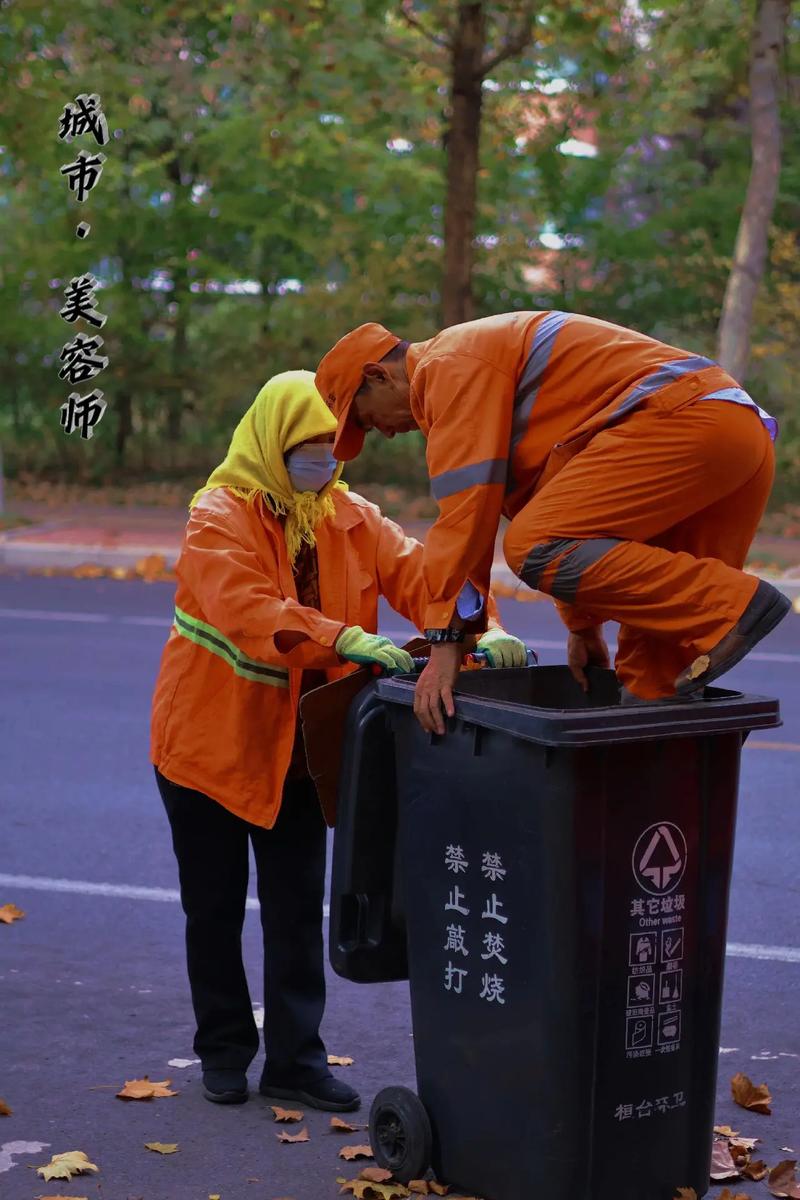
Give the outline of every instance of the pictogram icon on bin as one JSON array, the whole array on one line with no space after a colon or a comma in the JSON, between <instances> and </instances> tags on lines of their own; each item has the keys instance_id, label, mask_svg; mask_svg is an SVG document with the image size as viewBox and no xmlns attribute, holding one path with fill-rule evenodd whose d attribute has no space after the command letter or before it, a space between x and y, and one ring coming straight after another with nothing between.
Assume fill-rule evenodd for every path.
<instances>
[{"instance_id":1,"label":"pictogram icon on bin","mask_svg":"<svg viewBox=\"0 0 800 1200\"><path fill-rule=\"evenodd\" d=\"M637 882L642 889L652 895L665 895L675 889L683 877L687 860L687 844L683 833L678 826L670 822L658 822L648 827L640 836L635 845L632 857L632 869Z\"/></svg>"}]
</instances>

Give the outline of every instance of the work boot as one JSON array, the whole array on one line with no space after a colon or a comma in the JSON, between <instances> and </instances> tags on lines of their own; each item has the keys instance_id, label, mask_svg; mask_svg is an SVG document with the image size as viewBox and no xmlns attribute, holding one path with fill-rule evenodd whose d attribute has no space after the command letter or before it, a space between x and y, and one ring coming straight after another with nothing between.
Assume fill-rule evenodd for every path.
<instances>
[{"instance_id":1,"label":"work boot","mask_svg":"<svg viewBox=\"0 0 800 1200\"><path fill-rule=\"evenodd\" d=\"M361 1102L359 1094L350 1086L330 1075L293 1087L271 1085L262 1079L259 1090L262 1095L271 1098L291 1101L326 1111L352 1111L359 1108Z\"/></svg>"},{"instance_id":2,"label":"work boot","mask_svg":"<svg viewBox=\"0 0 800 1200\"><path fill-rule=\"evenodd\" d=\"M203 1072L203 1082L205 1098L212 1102L220 1104L242 1104L248 1100L248 1092L246 1072L236 1069L210 1069Z\"/></svg>"},{"instance_id":3,"label":"work boot","mask_svg":"<svg viewBox=\"0 0 800 1200\"><path fill-rule=\"evenodd\" d=\"M788 598L776 588L764 580L760 580L755 594L737 623L729 633L707 653L699 656L675 680L676 692L683 697L693 694L732 668L753 649L755 645L773 629L785 617L792 607Z\"/></svg>"}]
</instances>

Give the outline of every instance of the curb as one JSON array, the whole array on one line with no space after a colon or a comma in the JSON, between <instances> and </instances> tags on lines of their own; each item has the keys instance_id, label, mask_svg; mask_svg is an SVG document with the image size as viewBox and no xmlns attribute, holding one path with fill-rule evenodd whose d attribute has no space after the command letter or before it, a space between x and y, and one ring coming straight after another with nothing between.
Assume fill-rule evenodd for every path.
<instances>
[{"instance_id":1,"label":"curb","mask_svg":"<svg viewBox=\"0 0 800 1200\"><path fill-rule=\"evenodd\" d=\"M174 569L181 548L177 543L161 544L146 543L121 546L99 546L95 544L52 544L25 540L24 536L7 533L0 535L0 568L26 570L41 568L70 569L89 563L107 568L132 568L144 558L154 555L163 557L166 569ZM800 579L797 568L792 568L786 574L758 573L759 577L774 585L793 602L796 611L800 612ZM492 582L514 590L529 591L502 559L495 559L492 570Z\"/></svg>"}]
</instances>

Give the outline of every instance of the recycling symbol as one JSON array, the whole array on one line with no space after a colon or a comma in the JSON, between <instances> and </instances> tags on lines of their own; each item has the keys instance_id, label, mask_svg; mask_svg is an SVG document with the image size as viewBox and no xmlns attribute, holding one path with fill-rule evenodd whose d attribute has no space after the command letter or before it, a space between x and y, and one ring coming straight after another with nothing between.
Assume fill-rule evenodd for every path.
<instances>
[{"instance_id":1,"label":"recycling symbol","mask_svg":"<svg viewBox=\"0 0 800 1200\"><path fill-rule=\"evenodd\" d=\"M648 827L637 840L632 857L632 865L635 878L642 889L653 895L666 895L677 887L683 877L687 860L687 846L685 836L678 826L669 822L658 822Z\"/></svg>"}]
</instances>

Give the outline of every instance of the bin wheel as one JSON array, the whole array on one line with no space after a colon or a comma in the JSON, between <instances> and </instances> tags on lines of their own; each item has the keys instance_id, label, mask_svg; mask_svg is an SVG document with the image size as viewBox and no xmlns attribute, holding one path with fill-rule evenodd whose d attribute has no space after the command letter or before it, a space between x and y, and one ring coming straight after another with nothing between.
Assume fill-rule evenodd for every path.
<instances>
[{"instance_id":1,"label":"bin wheel","mask_svg":"<svg viewBox=\"0 0 800 1200\"><path fill-rule=\"evenodd\" d=\"M430 1164L432 1149L432 1135L430 1123L425 1107L414 1092L402 1086L384 1088L375 1098L371 1107L369 1122L370 1143L377 1164L387 1170L403 1183L423 1177Z\"/></svg>"}]
</instances>

